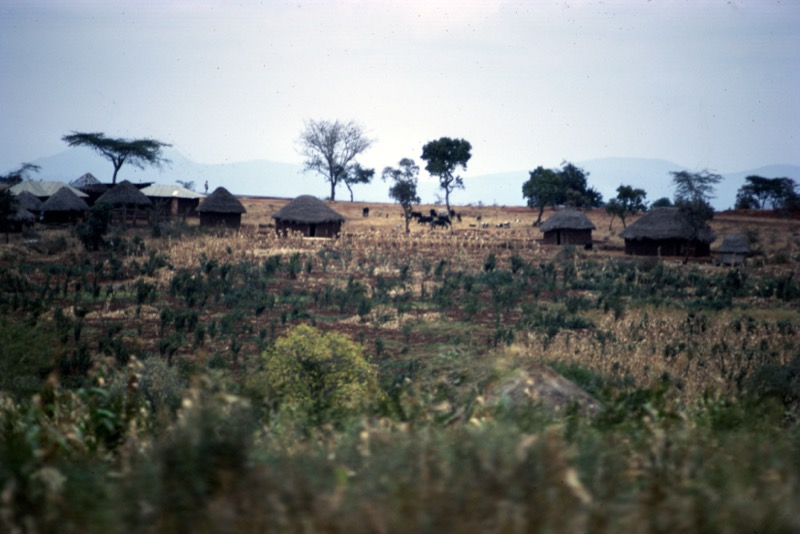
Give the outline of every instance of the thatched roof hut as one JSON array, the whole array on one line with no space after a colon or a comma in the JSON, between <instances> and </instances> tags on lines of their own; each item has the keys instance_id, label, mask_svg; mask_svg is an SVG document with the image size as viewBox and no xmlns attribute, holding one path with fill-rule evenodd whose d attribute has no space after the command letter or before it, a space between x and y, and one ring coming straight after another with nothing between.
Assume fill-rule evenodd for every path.
<instances>
[{"instance_id":1,"label":"thatched roof hut","mask_svg":"<svg viewBox=\"0 0 800 534\"><path fill-rule=\"evenodd\" d=\"M718 262L723 265L731 265L731 266L743 264L750 252L748 243L744 236L738 233L731 233L726 236L717 250L718 256Z\"/></svg>"},{"instance_id":2,"label":"thatched roof hut","mask_svg":"<svg viewBox=\"0 0 800 534\"><path fill-rule=\"evenodd\" d=\"M334 237L338 235L345 220L343 216L331 208L321 200L311 195L303 195L296 198L282 208L272 216L276 222L276 232L285 235L289 232L298 232L307 237Z\"/></svg>"},{"instance_id":3,"label":"thatched roof hut","mask_svg":"<svg viewBox=\"0 0 800 534\"><path fill-rule=\"evenodd\" d=\"M590 246L592 242L592 231L597 228L586 215L586 214L576 209L569 208L558 212L549 217L539 228L544 233L543 242L545 244L563 245L570 244L575 245Z\"/></svg>"},{"instance_id":4,"label":"thatched roof hut","mask_svg":"<svg viewBox=\"0 0 800 534\"><path fill-rule=\"evenodd\" d=\"M688 256L701 257L710 256L710 244L715 240L715 236L709 227L702 228L696 237L692 240L693 229L688 219L678 208L653 208L639 219L630 225L619 234L625 241L625 253L637 255Z\"/></svg>"},{"instance_id":5,"label":"thatched roof hut","mask_svg":"<svg viewBox=\"0 0 800 534\"><path fill-rule=\"evenodd\" d=\"M74 193L68 186L64 186L47 199L41 206L41 210L44 222L52 223L67 222L74 222L82 218L89 209L88 204L81 198Z\"/></svg>"},{"instance_id":6,"label":"thatched roof hut","mask_svg":"<svg viewBox=\"0 0 800 534\"><path fill-rule=\"evenodd\" d=\"M18 195L25 191L29 192L38 198L43 202L52 196L62 188L67 188L80 198L87 198L86 194L75 188L62 182L50 181L41 181L25 180L9 188L13 194Z\"/></svg>"},{"instance_id":7,"label":"thatched roof hut","mask_svg":"<svg viewBox=\"0 0 800 534\"><path fill-rule=\"evenodd\" d=\"M40 213L43 202L37 197L28 191L24 191L15 196L19 207L35 215Z\"/></svg>"},{"instance_id":8,"label":"thatched roof hut","mask_svg":"<svg viewBox=\"0 0 800 534\"><path fill-rule=\"evenodd\" d=\"M205 198L205 195L196 192L177 184L153 184L140 191L147 196L159 210L160 213L174 216L183 215L197 216L196 210L201 200Z\"/></svg>"},{"instance_id":9,"label":"thatched roof hut","mask_svg":"<svg viewBox=\"0 0 800 534\"><path fill-rule=\"evenodd\" d=\"M218 187L197 206L197 211L200 215L200 226L223 226L231 228L239 228L241 224L241 215L246 212L242 203L227 190L223 187Z\"/></svg>"},{"instance_id":10,"label":"thatched roof hut","mask_svg":"<svg viewBox=\"0 0 800 534\"><path fill-rule=\"evenodd\" d=\"M124 180L111 188L97 198L94 204L110 204L114 209L115 217L123 222L130 216L134 225L138 215L148 208L152 206L151 200L136 187L128 181Z\"/></svg>"},{"instance_id":11,"label":"thatched roof hut","mask_svg":"<svg viewBox=\"0 0 800 534\"><path fill-rule=\"evenodd\" d=\"M100 181L90 173L86 173L78 178L69 182L69 185L79 189L92 186L101 185Z\"/></svg>"}]
</instances>

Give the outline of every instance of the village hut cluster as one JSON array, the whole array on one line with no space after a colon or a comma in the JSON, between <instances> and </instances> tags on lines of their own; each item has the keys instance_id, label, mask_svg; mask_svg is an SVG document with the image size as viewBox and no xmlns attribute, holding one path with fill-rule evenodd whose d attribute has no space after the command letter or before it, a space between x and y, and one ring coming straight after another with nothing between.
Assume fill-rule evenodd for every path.
<instances>
[{"instance_id":1,"label":"village hut cluster","mask_svg":"<svg viewBox=\"0 0 800 534\"><path fill-rule=\"evenodd\" d=\"M159 218L180 217L200 217L202 225L221 226L237 228L241 225L241 214L245 212L244 206L222 186L207 197L177 184L133 184L126 180L116 184L104 184L88 173L67 184L61 182L25 180L9 188L17 201L17 211L11 218L11 231L19 231L37 221L47 224L73 224L83 220L94 205L105 204L111 206L114 219L119 223L136 225L138 221L145 221L154 214Z\"/></svg>"},{"instance_id":2,"label":"village hut cluster","mask_svg":"<svg viewBox=\"0 0 800 534\"><path fill-rule=\"evenodd\" d=\"M154 212L163 217L199 217L200 225L238 229L246 209L240 201L224 187L219 187L206 196L176 184L133 184L125 180L115 185L102 183L88 172L68 185L58 182L24 181L10 188L17 198L17 210L11 219L11 229L18 231L37 220L46 223L74 223L83 219L94 204L107 204L111 206L115 220L124 224L144 220ZM678 208L653 208L618 234L625 241L625 254L642 256L685 257L708 257L716 237L708 225L696 231ZM332 238L340 235L345 218L323 201L311 195L300 195L272 215L277 233L284 236L293 233L312 238ZM570 245L592 249L595 225L587 214L575 208L565 208L556 212L541 224L542 244L559 246ZM747 242L742 235L733 234L726 237L717 250L716 264L724 265L742 265L749 254Z\"/></svg>"}]
</instances>

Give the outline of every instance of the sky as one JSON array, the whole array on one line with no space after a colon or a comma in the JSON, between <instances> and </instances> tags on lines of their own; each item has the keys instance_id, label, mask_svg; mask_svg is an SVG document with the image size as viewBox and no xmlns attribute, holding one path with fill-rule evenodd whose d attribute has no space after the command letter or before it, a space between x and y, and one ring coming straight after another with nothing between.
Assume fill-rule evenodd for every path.
<instances>
[{"instance_id":1,"label":"sky","mask_svg":"<svg viewBox=\"0 0 800 534\"><path fill-rule=\"evenodd\" d=\"M102 132L111 137L147 137L170 143L188 158L201 163L225 163L260 159L301 164L297 140L307 120L355 120L375 143L358 161L379 170L408 156L419 161L424 143L444 136L467 139L474 147L466 176L510 171L603 157L661 158L690 168L727 172L780 163L800 164L800 0L640 0L632 1L442 0L262 0L3 0L0 10L0 173L68 148L60 137L73 131Z\"/></svg>"}]
</instances>

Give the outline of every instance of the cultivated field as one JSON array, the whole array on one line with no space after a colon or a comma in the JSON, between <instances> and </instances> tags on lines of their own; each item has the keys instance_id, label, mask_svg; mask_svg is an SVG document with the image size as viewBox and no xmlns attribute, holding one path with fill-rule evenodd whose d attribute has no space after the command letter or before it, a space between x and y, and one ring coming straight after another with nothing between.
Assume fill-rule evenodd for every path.
<instances>
[{"instance_id":1,"label":"cultivated field","mask_svg":"<svg viewBox=\"0 0 800 534\"><path fill-rule=\"evenodd\" d=\"M542 245L531 209L493 206L455 206L461 218L450 231L413 224L407 237L398 205L339 202L332 206L348 219L338 240L276 237L270 217L288 200L245 197L246 213L239 233L200 229L194 220L112 229L102 250L86 252L69 228L37 229L37 235L15 235L0 247L0 391L0 531L286 532L793 531L800 529L800 470L797 414L800 409L800 221L745 213L719 213L711 224L720 241L731 230L745 234L755 254L743 269L718 268L710 259L634 258L623 254L622 223L598 209L588 214L597 227L592 250Z\"/></svg>"}]
</instances>

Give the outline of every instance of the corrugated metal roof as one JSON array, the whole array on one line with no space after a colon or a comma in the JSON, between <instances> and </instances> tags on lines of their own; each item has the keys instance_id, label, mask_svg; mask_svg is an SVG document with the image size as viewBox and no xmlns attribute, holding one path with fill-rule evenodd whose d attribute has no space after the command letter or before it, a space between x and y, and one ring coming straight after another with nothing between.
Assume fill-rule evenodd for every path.
<instances>
[{"instance_id":1,"label":"corrugated metal roof","mask_svg":"<svg viewBox=\"0 0 800 534\"><path fill-rule=\"evenodd\" d=\"M80 198L87 198L88 195L77 189L69 185L62 182L50 181L41 181L25 180L11 187L12 193L16 195L24 191L28 191L37 197L52 197L61 187L66 187Z\"/></svg>"},{"instance_id":2,"label":"corrugated metal roof","mask_svg":"<svg viewBox=\"0 0 800 534\"><path fill-rule=\"evenodd\" d=\"M176 184L155 184L141 189L142 193L149 197L160 198L181 198L188 199L205 198L205 195L198 193Z\"/></svg>"}]
</instances>

